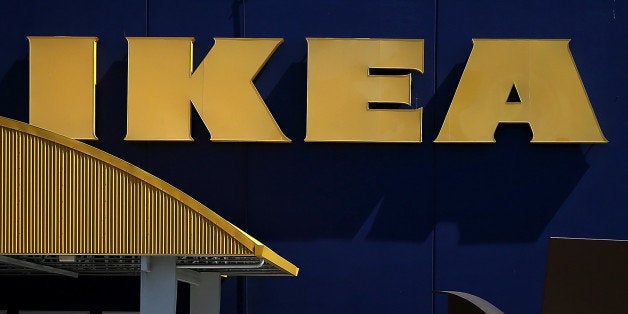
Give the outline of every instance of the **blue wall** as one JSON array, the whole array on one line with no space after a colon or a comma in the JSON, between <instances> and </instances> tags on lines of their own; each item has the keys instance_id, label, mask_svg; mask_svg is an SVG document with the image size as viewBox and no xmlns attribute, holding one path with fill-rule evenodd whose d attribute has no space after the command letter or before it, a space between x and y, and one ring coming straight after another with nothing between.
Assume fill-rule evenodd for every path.
<instances>
[{"instance_id":1,"label":"blue wall","mask_svg":"<svg viewBox=\"0 0 628 314\"><path fill-rule=\"evenodd\" d=\"M145 169L177 187L244 229L301 268L298 278L271 278L227 279L223 285L222 313L446 313L444 296L433 296L432 290L461 290L481 296L507 313L540 313L549 236L628 239L628 200L623 197L628 183L628 164L622 161L628 151L628 133L620 128L628 113L625 90L628 65L626 54L626 3L619 1L413 1L409 0L285 1L275 0L197 1L3 1L0 5L0 115L28 122L28 35L98 36L97 142L88 142ZM293 144L209 143L210 136L197 115L193 113L193 143L123 142L126 126L126 90L127 48L125 36L195 36L195 63L199 63L212 46L212 37L281 37L286 39L254 82L284 133L293 140ZM603 145L530 145L530 128L513 125L498 128L496 144L473 145L433 144L472 47L471 38L571 38L570 47L603 132L610 142ZM307 37L425 38L425 73L413 80L413 107L424 107L423 144L369 144L305 143Z\"/></svg>"}]
</instances>

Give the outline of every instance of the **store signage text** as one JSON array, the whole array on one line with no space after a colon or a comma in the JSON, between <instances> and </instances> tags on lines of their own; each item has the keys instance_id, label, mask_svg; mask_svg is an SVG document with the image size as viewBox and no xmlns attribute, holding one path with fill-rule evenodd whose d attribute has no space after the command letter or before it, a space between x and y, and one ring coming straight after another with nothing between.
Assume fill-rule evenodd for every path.
<instances>
[{"instance_id":1,"label":"store signage text","mask_svg":"<svg viewBox=\"0 0 628 314\"><path fill-rule=\"evenodd\" d=\"M125 140L159 141L191 141L191 102L210 132L212 141L261 142L289 142L253 84L253 80L283 40L276 38L217 38L213 47L198 67L193 69L193 38L176 38L128 37L128 68L127 131ZM494 133L498 123L528 123L533 131L532 143L606 143L592 108L568 46L569 40L497 39L474 39L471 53L446 117L435 141L441 143L494 142ZM422 109L369 109L369 103L394 103L411 105L411 75L406 73L389 75L370 74L375 69L392 69L424 72L424 41L420 39L364 39L308 38L307 117L305 142L422 142ZM30 37L30 123L76 139L95 139L96 37ZM506 101L514 90L517 101Z\"/></svg>"}]
</instances>

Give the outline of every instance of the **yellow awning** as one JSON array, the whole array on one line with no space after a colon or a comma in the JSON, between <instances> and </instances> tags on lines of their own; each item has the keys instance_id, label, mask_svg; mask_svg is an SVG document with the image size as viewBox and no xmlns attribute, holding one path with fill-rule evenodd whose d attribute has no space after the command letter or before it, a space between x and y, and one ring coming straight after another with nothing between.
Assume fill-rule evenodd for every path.
<instances>
[{"instance_id":1,"label":"yellow awning","mask_svg":"<svg viewBox=\"0 0 628 314\"><path fill-rule=\"evenodd\" d=\"M0 255L13 255L28 260L38 259L44 263L52 256L73 255L93 266L93 273L104 260L115 266L115 259L125 260L124 266L133 270L141 255L171 255L179 257L177 262L180 267L219 272L232 275L297 275L298 268L193 198L149 173L114 156L83 143L18 121L0 117L0 206Z\"/></svg>"}]
</instances>

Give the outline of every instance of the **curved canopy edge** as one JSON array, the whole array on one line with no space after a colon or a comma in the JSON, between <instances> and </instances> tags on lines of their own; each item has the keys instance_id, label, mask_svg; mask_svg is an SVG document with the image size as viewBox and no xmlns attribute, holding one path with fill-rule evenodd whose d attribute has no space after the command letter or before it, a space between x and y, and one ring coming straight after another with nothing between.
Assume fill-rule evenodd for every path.
<instances>
[{"instance_id":1,"label":"curved canopy edge","mask_svg":"<svg viewBox=\"0 0 628 314\"><path fill-rule=\"evenodd\" d=\"M142 255L211 256L254 256L277 268L279 272L273 274L297 275L298 268L231 223L183 192L153 175L119 158L81 142L16 120L0 117L0 164L3 170L0 176L0 203L2 210L0 217L0 255ZM247 271L246 275L255 275L253 271Z\"/></svg>"}]
</instances>

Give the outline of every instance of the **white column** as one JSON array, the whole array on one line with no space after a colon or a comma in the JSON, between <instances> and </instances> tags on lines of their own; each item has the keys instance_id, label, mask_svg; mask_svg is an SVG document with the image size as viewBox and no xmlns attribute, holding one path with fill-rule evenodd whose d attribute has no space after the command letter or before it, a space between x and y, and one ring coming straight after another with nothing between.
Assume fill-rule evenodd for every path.
<instances>
[{"instance_id":1,"label":"white column","mask_svg":"<svg viewBox=\"0 0 628 314\"><path fill-rule=\"evenodd\" d=\"M140 305L140 314L176 314L177 287L176 262L176 256L142 256L141 286Z\"/></svg>"},{"instance_id":2,"label":"white column","mask_svg":"<svg viewBox=\"0 0 628 314\"><path fill-rule=\"evenodd\" d=\"M190 285L190 314L220 314L221 279L219 273L204 272L200 274L200 281L198 285Z\"/></svg>"}]
</instances>

